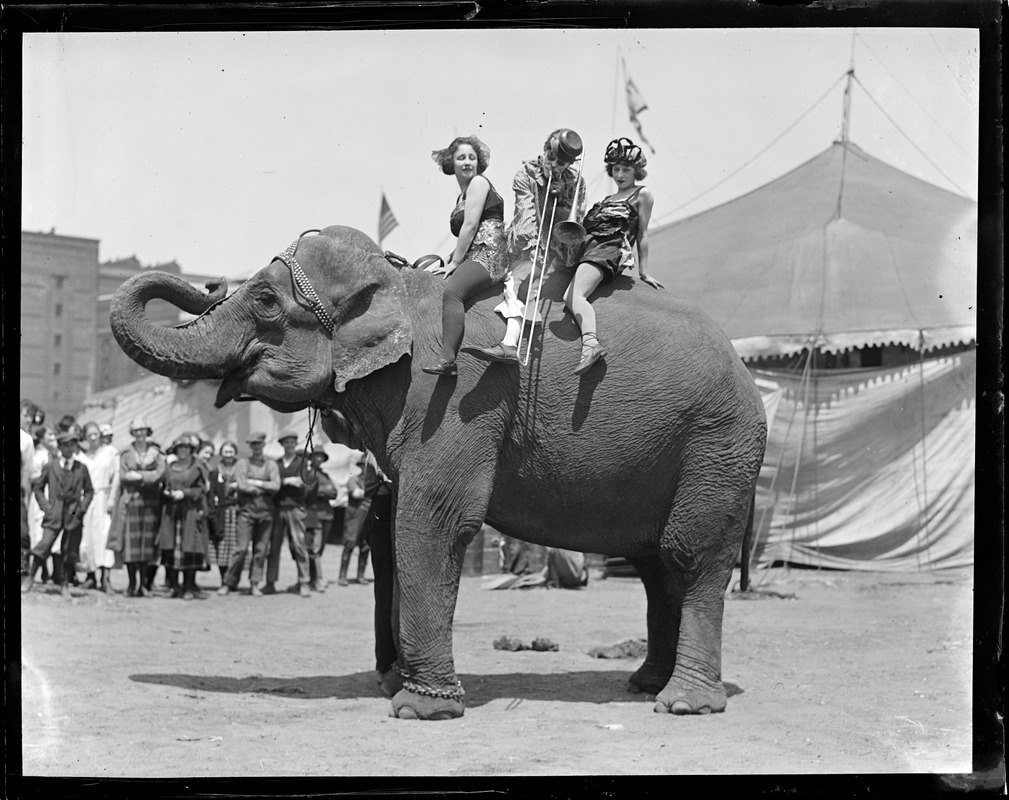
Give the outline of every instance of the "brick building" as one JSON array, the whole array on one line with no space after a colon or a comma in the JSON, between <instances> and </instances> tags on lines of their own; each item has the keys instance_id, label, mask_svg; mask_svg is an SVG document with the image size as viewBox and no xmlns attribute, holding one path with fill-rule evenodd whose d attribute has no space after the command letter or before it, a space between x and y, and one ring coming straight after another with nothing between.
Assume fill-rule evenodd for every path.
<instances>
[{"instance_id":1,"label":"brick building","mask_svg":"<svg viewBox=\"0 0 1009 800\"><path fill-rule=\"evenodd\" d=\"M43 406L49 420L57 420L64 414L77 414L89 394L122 385L151 375L121 352L109 326L109 311L112 297L118 286L133 275L148 269L175 273L201 289L210 276L184 274L176 262L144 266L134 257L99 263L99 240L41 232L21 231L21 339L20 394ZM155 300L147 305L147 314L157 324L174 325L189 317L167 302Z\"/></svg>"},{"instance_id":2,"label":"brick building","mask_svg":"<svg viewBox=\"0 0 1009 800\"><path fill-rule=\"evenodd\" d=\"M99 275L99 240L95 239L21 231L21 307L20 380L21 396L31 398L45 409L50 420L54 420L66 413L74 413L92 388L96 352L97 302Z\"/></svg>"}]
</instances>

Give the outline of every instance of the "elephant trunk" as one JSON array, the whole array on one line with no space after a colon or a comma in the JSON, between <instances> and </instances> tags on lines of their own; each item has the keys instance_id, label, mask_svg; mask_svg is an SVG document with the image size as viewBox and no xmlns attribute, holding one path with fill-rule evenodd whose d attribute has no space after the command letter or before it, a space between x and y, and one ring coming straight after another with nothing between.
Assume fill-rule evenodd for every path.
<instances>
[{"instance_id":1,"label":"elephant trunk","mask_svg":"<svg viewBox=\"0 0 1009 800\"><path fill-rule=\"evenodd\" d=\"M146 369L176 379L220 379L236 361L242 337L241 332L226 304L213 316L205 315L188 324L173 328L155 324L146 316L145 305L153 299L162 299L189 313L203 314L224 299L228 283L222 278L207 284L210 293L205 295L177 276L162 272L136 274L120 286L113 298L110 311L110 325L117 342L128 356Z\"/></svg>"}]
</instances>

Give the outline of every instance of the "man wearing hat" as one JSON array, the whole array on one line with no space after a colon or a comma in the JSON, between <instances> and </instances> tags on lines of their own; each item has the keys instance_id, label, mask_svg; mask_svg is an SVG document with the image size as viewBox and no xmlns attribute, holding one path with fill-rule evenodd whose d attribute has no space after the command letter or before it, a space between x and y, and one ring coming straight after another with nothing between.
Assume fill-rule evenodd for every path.
<instances>
[{"instance_id":1,"label":"man wearing hat","mask_svg":"<svg viewBox=\"0 0 1009 800\"><path fill-rule=\"evenodd\" d=\"M572 247L564 244L551 234L550 226L569 219L573 207L577 207L577 219L583 218L585 203L585 184L574 164L583 151L582 140L574 130L563 128L553 131L545 140L542 153L536 158L524 162L512 181L515 198L513 219L508 231L507 244L511 266L504 284L504 300L494 309L506 319L508 329L501 343L487 348L465 348L472 354L487 360L517 362L518 358L517 346L522 333L523 301L520 297L520 286L530 275L542 228L542 246L545 250L536 260L537 274L526 289L531 301L541 273L555 265L567 264L572 258ZM527 321L536 319L536 309L530 308L526 313Z\"/></svg>"},{"instance_id":2,"label":"man wearing hat","mask_svg":"<svg viewBox=\"0 0 1009 800\"><path fill-rule=\"evenodd\" d=\"M334 518L334 511L329 501L337 499L338 491L332 480L320 466L328 460L327 452L320 449L307 454L302 450L301 457L309 456L307 466L311 467L315 480L306 487L306 545L309 561L309 585L312 590L325 593L326 584L322 574L322 564L321 559L328 533Z\"/></svg>"},{"instance_id":3,"label":"man wearing hat","mask_svg":"<svg viewBox=\"0 0 1009 800\"><path fill-rule=\"evenodd\" d=\"M80 546L83 520L94 494L88 468L75 457L78 447L79 435L75 429L58 434L59 458L50 459L33 487L34 495L44 515L42 523L43 536L32 550L33 562L30 572L22 580L21 592L29 592L32 588L35 576L51 553L57 538L62 533L61 548L64 566L61 578L61 596L70 599L68 582L76 573L76 564Z\"/></svg>"},{"instance_id":4,"label":"man wearing hat","mask_svg":"<svg viewBox=\"0 0 1009 800\"><path fill-rule=\"evenodd\" d=\"M249 575L252 596L262 596L262 591L259 585L262 579L273 527L274 508L272 498L280 488L280 479L277 463L263 456L266 439L265 432L252 432L246 441L251 451L251 457L239 459L235 466L234 479L237 486L238 506L236 516L236 544L218 594L225 595L237 591L250 543L252 544L252 562Z\"/></svg>"},{"instance_id":5,"label":"man wearing hat","mask_svg":"<svg viewBox=\"0 0 1009 800\"><path fill-rule=\"evenodd\" d=\"M267 565L266 584L263 590L264 594L276 593L275 584L279 576L280 548L286 537L291 554L297 564L298 576L298 591L302 597L312 597L308 586L310 578L309 560L306 542L306 485L314 482L314 471L306 468L304 457L297 452L298 435L292 431L285 431L277 438L285 453L276 461L280 477L280 488L274 496L275 514Z\"/></svg>"}]
</instances>

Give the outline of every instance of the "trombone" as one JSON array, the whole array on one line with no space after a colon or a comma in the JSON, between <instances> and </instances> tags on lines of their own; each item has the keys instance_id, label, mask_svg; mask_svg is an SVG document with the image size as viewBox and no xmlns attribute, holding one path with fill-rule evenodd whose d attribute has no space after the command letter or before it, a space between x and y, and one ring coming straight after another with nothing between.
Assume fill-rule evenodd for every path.
<instances>
[{"instance_id":1,"label":"trombone","mask_svg":"<svg viewBox=\"0 0 1009 800\"><path fill-rule=\"evenodd\" d=\"M569 218L558 223L553 229L553 233L559 241L566 245L572 245L577 244L585 238L586 232L584 227L577 221L579 188L580 189L584 157L580 157L575 185L575 190Z\"/></svg>"},{"instance_id":2,"label":"trombone","mask_svg":"<svg viewBox=\"0 0 1009 800\"><path fill-rule=\"evenodd\" d=\"M586 234L584 227L577 221L578 207L578 200L582 174L583 158L580 157L575 184L575 189L569 219L553 224L557 206L557 197L554 200L547 229L548 233L546 242L542 246L542 265L537 279L537 259L539 255L544 224L542 217L537 235L537 247L534 254L526 300L524 304L520 331L519 348L520 360L523 366L527 364L531 354L534 329L529 334L525 356L521 357L521 343L530 308L529 295L535 281L536 286L532 302L533 321L539 305L543 280L545 276L551 235L556 236L559 241L566 245L573 245L583 240ZM549 198L552 179L552 171L548 176L546 194Z\"/></svg>"},{"instance_id":3,"label":"trombone","mask_svg":"<svg viewBox=\"0 0 1009 800\"><path fill-rule=\"evenodd\" d=\"M549 252L549 232L552 228L557 202L555 197L550 216L550 224L545 227L548 232L547 241L543 243L543 233L547 199L549 198L553 175L551 170L548 175L542 214L538 230L536 244L534 250L526 296L523 302L523 310L520 329L518 351L520 362L524 367L528 362L531 352L534 331L536 310L538 306L538 291L531 297L533 286L537 279L538 262L542 259L542 270L540 270L539 282L542 283L542 277L546 270L546 264ZM532 307L533 330L529 331L526 354L522 357L522 337L525 332L525 326L530 317L530 307Z\"/></svg>"}]
</instances>

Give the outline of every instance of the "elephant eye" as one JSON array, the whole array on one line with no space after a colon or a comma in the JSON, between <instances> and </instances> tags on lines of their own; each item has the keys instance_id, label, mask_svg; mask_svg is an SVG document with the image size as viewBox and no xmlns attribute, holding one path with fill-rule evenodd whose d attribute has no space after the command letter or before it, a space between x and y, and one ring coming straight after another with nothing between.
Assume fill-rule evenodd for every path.
<instances>
[{"instance_id":1,"label":"elephant eye","mask_svg":"<svg viewBox=\"0 0 1009 800\"><path fill-rule=\"evenodd\" d=\"M275 314L279 312L280 308L280 303L276 295L271 292L261 292L258 297L259 302L263 309L268 314Z\"/></svg>"}]
</instances>

